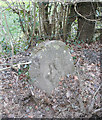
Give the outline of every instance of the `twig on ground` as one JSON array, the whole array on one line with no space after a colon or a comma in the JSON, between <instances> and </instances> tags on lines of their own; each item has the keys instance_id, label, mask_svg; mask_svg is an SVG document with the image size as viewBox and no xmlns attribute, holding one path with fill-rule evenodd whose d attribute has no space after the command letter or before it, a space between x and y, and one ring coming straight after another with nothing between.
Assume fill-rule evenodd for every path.
<instances>
[{"instance_id":1,"label":"twig on ground","mask_svg":"<svg viewBox=\"0 0 102 120\"><path fill-rule=\"evenodd\" d=\"M20 66L21 65L31 64L31 61L28 62L24 63L19 63L15 65L12 65L12 66L1 69L0 70L1 71L2 71L12 68L10 67L14 67L15 69L16 65L18 69Z\"/></svg>"},{"instance_id":2,"label":"twig on ground","mask_svg":"<svg viewBox=\"0 0 102 120\"><path fill-rule=\"evenodd\" d=\"M95 110L94 109L93 114L94 114L100 111L102 111L102 108L100 108Z\"/></svg>"},{"instance_id":3,"label":"twig on ground","mask_svg":"<svg viewBox=\"0 0 102 120\"><path fill-rule=\"evenodd\" d=\"M38 102L37 98L35 96L34 92L33 92L33 89L32 90L33 86L30 84L31 87L29 87L30 88L30 92L31 92L32 98L33 98L34 102L36 105ZM32 87L32 88L31 88Z\"/></svg>"},{"instance_id":4,"label":"twig on ground","mask_svg":"<svg viewBox=\"0 0 102 120\"><path fill-rule=\"evenodd\" d=\"M89 107L88 111L91 112L93 109L95 101L95 97L102 85L102 84L101 84L96 91L93 96L91 104Z\"/></svg>"},{"instance_id":5,"label":"twig on ground","mask_svg":"<svg viewBox=\"0 0 102 120\"><path fill-rule=\"evenodd\" d=\"M79 66L80 58L79 58L76 64L76 67L79 81L79 88L80 88L82 92L81 91L81 96L80 93L78 99L80 106L81 112L85 113L86 111L85 106L84 108L83 98L82 98L84 91L84 87L82 78L80 77L79 70Z\"/></svg>"},{"instance_id":6,"label":"twig on ground","mask_svg":"<svg viewBox=\"0 0 102 120\"><path fill-rule=\"evenodd\" d=\"M100 108L95 110L93 112L87 116L87 118L91 118L93 114L95 114L100 111L102 111L102 108Z\"/></svg>"}]
</instances>

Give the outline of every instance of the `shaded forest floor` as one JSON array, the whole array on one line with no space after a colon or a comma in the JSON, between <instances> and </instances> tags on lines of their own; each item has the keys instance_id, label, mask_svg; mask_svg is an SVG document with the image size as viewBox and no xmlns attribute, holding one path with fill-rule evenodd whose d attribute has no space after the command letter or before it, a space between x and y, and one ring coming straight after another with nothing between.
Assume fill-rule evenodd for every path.
<instances>
[{"instance_id":1,"label":"shaded forest floor","mask_svg":"<svg viewBox=\"0 0 102 120\"><path fill-rule=\"evenodd\" d=\"M62 77L58 87L54 90L51 96L47 96L46 94L35 87L32 87L31 84L28 84L29 79L25 73L26 69L23 65L21 69L25 72L18 75L18 73L13 70L10 69L0 72L0 76L2 81L1 88L2 86L0 99L2 108L2 117L5 118L5 117L12 118L53 118L51 117L60 118L64 118L68 117L72 118L85 117L93 117L89 115L91 114L90 113L84 114L81 110L79 101L80 97L83 99L84 106L86 109L88 105L90 105L93 95L95 98L94 97L95 101L94 107L92 111L93 112L93 114L96 109L100 108L101 104L100 95L101 97L99 90L95 96L95 93L99 87L101 82L100 77L100 43L96 42L89 45L85 44L76 45L72 44L71 46L72 48L71 53L74 59L75 66L78 66L77 65L79 61L79 71L78 73L77 69L73 75L67 75L67 77ZM29 61L30 53L31 52L25 52L14 56L14 62L16 63L21 62L25 62ZM10 58L4 57L4 56L0 58L0 67L1 69L5 67L8 67L6 66L2 65L10 62ZM80 82L78 81L83 80L84 91L82 92L79 86ZM95 112L96 116L101 116L101 112ZM32 94L32 90L34 94L33 96ZM77 74L79 73L80 75Z\"/></svg>"}]
</instances>

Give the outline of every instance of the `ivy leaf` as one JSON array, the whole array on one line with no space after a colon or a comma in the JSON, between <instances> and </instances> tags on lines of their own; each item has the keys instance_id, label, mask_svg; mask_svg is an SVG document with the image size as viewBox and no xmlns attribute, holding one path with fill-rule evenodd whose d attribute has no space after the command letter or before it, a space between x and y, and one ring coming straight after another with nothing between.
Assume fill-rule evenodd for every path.
<instances>
[{"instance_id":1,"label":"ivy leaf","mask_svg":"<svg viewBox=\"0 0 102 120\"><path fill-rule=\"evenodd\" d=\"M30 3L27 7L28 9L30 7Z\"/></svg>"},{"instance_id":2,"label":"ivy leaf","mask_svg":"<svg viewBox=\"0 0 102 120\"><path fill-rule=\"evenodd\" d=\"M75 21L77 24L77 19Z\"/></svg>"},{"instance_id":3,"label":"ivy leaf","mask_svg":"<svg viewBox=\"0 0 102 120\"><path fill-rule=\"evenodd\" d=\"M5 9L8 11L12 9L10 8Z\"/></svg>"}]
</instances>

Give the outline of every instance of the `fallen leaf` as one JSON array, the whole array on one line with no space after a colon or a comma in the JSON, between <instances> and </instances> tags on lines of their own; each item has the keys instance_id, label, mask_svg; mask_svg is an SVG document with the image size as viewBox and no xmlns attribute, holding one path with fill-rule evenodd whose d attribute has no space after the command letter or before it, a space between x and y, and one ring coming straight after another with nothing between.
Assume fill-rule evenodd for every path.
<instances>
[{"instance_id":1,"label":"fallen leaf","mask_svg":"<svg viewBox=\"0 0 102 120\"><path fill-rule=\"evenodd\" d=\"M33 118L33 116L28 116L28 118Z\"/></svg>"},{"instance_id":2,"label":"fallen leaf","mask_svg":"<svg viewBox=\"0 0 102 120\"><path fill-rule=\"evenodd\" d=\"M38 106L35 106L35 109L38 109Z\"/></svg>"},{"instance_id":3,"label":"fallen leaf","mask_svg":"<svg viewBox=\"0 0 102 120\"><path fill-rule=\"evenodd\" d=\"M12 84L9 84L10 87L12 87Z\"/></svg>"},{"instance_id":4,"label":"fallen leaf","mask_svg":"<svg viewBox=\"0 0 102 120\"><path fill-rule=\"evenodd\" d=\"M70 55L73 57L75 57L75 55L73 54Z\"/></svg>"},{"instance_id":5,"label":"fallen leaf","mask_svg":"<svg viewBox=\"0 0 102 120\"><path fill-rule=\"evenodd\" d=\"M78 80L78 77L76 76L74 76L74 80Z\"/></svg>"},{"instance_id":6,"label":"fallen leaf","mask_svg":"<svg viewBox=\"0 0 102 120\"><path fill-rule=\"evenodd\" d=\"M96 76L92 73L88 73L93 77L94 77Z\"/></svg>"},{"instance_id":7,"label":"fallen leaf","mask_svg":"<svg viewBox=\"0 0 102 120\"><path fill-rule=\"evenodd\" d=\"M91 66L95 66L94 62L93 64L92 62Z\"/></svg>"},{"instance_id":8,"label":"fallen leaf","mask_svg":"<svg viewBox=\"0 0 102 120\"><path fill-rule=\"evenodd\" d=\"M59 85L62 85L62 82L60 80Z\"/></svg>"},{"instance_id":9,"label":"fallen leaf","mask_svg":"<svg viewBox=\"0 0 102 120\"><path fill-rule=\"evenodd\" d=\"M71 96L71 92L68 90L66 93L66 97L69 98Z\"/></svg>"},{"instance_id":10,"label":"fallen leaf","mask_svg":"<svg viewBox=\"0 0 102 120\"><path fill-rule=\"evenodd\" d=\"M97 66L100 67L100 63L98 63Z\"/></svg>"},{"instance_id":11,"label":"fallen leaf","mask_svg":"<svg viewBox=\"0 0 102 120\"><path fill-rule=\"evenodd\" d=\"M63 78L62 76L60 80L64 80L64 76Z\"/></svg>"}]
</instances>

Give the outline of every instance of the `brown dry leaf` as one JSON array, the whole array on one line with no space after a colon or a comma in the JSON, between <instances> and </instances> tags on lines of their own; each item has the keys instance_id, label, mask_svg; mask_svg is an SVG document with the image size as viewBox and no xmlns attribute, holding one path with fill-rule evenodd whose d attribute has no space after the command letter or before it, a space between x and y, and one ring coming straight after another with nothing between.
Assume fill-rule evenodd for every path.
<instances>
[{"instance_id":1,"label":"brown dry leaf","mask_svg":"<svg viewBox=\"0 0 102 120\"><path fill-rule=\"evenodd\" d=\"M62 82L60 80L59 85L62 85Z\"/></svg>"},{"instance_id":2,"label":"brown dry leaf","mask_svg":"<svg viewBox=\"0 0 102 120\"><path fill-rule=\"evenodd\" d=\"M100 67L100 63L98 63L97 66Z\"/></svg>"},{"instance_id":3,"label":"brown dry leaf","mask_svg":"<svg viewBox=\"0 0 102 120\"><path fill-rule=\"evenodd\" d=\"M75 57L75 55L73 54L70 55L73 57Z\"/></svg>"},{"instance_id":4,"label":"brown dry leaf","mask_svg":"<svg viewBox=\"0 0 102 120\"><path fill-rule=\"evenodd\" d=\"M0 64L2 64L2 59L0 57Z\"/></svg>"},{"instance_id":5,"label":"brown dry leaf","mask_svg":"<svg viewBox=\"0 0 102 120\"><path fill-rule=\"evenodd\" d=\"M35 109L38 109L38 106L35 106Z\"/></svg>"},{"instance_id":6,"label":"brown dry leaf","mask_svg":"<svg viewBox=\"0 0 102 120\"><path fill-rule=\"evenodd\" d=\"M95 66L94 62L93 64L92 62L91 66Z\"/></svg>"},{"instance_id":7,"label":"brown dry leaf","mask_svg":"<svg viewBox=\"0 0 102 120\"><path fill-rule=\"evenodd\" d=\"M78 80L78 77L76 76L74 76L74 80Z\"/></svg>"},{"instance_id":8,"label":"brown dry leaf","mask_svg":"<svg viewBox=\"0 0 102 120\"><path fill-rule=\"evenodd\" d=\"M62 76L60 80L64 80L64 76L63 78Z\"/></svg>"},{"instance_id":9,"label":"brown dry leaf","mask_svg":"<svg viewBox=\"0 0 102 120\"><path fill-rule=\"evenodd\" d=\"M9 84L10 87L12 87L12 84Z\"/></svg>"},{"instance_id":10,"label":"brown dry leaf","mask_svg":"<svg viewBox=\"0 0 102 120\"><path fill-rule=\"evenodd\" d=\"M33 118L33 116L28 116L28 118Z\"/></svg>"}]
</instances>

